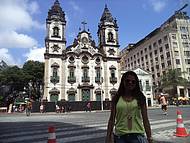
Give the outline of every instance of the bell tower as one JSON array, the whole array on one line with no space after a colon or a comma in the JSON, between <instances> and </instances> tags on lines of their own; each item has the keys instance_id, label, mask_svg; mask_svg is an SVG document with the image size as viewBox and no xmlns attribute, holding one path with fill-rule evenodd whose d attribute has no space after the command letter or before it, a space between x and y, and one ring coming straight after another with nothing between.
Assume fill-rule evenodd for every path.
<instances>
[{"instance_id":1,"label":"bell tower","mask_svg":"<svg viewBox=\"0 0 190 143\"><path fill-rule=\"evenodd\" d=\"M65 28L66 26L65 14L60 6L60 4L58 0L56 0L51 8L48 13L48 16L46 20L46 31L45 46L46 48L45 57L48 57L48 54L53 54L57 55L62 54L62 53L66 48Z\"/></svg>"},{"instance_id":2,"label":"bell tower","mask_svg":"<svg viewBox=\"0 0 190 143\"><path fill-rule=\"evenodd\" d=\"M119 46L118 35L118 31L117 20L112 17L112 15L107 7L107 5L105 5L104 11L100 20L100 22L98 26L98 33L97 31L98 37L99 47L102 52L107 56L105 57L118 57L119 53Z\"/></svg>"},{"instance_id":3,"label":"bell tower","mask_svg":"<svg viewBox=\"0 0 190 143\"><path fill-rule=\"evenodd\" d=\"M61 86L59 85L63 85L64 78L65 78L62 73L64 73L65 69L66 68L62 65L65 65L65 61L63 57L66 49L66 44L65 31L66 23L64 10L63 12L62 9L58 0L55 0L55 1L51 8L48 12L48 15L46 21L46 31L45 44L46 50L44 54L45 62L45 68L44 73L45 71L44 84L44 95L43 99L47 99L49 101L56 101L62 99L64 99L64 89L59 87Z\"/></svg>"}]
</instances>

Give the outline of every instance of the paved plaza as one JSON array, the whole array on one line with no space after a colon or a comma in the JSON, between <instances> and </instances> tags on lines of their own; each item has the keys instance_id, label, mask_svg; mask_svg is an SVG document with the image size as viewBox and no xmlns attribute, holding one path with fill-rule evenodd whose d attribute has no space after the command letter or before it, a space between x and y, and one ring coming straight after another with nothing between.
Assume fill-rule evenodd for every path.
<instances>
[{"instance_id":1,"label":"paved plaza","mask_svg":"<svg viewBox=\"0 0 190 143\"><path fill-rule=\"evenodd\" d=\"M55 129L56 139L57 143L90 143L88 142L95 143L104 143L106 132L107 121L110 113L109 111L95 111L91 112L82 112L60 113L62 114L56 113L47 113L43 114L37 113L32 113L31 117L26 117L24 113L20 113L6 114L7 113L0 114L0 124L1 128L0 137L0 142L3 143L46 143L48 139L48 128L50 125L54 126L56 130ZM152 109L154 108L148 110L151 126L153 133L153 137L156 143L190 143L190 137L176 137L174 134L176 130L176 109L177 108L173 107L169 109L167 116L162 114L160 108ZM190 118L189 111L190 107L185 107L180 109L183 113L182 117L183 117L185 127L188 131L190 128Z\"/></svg>"}]
</instances>

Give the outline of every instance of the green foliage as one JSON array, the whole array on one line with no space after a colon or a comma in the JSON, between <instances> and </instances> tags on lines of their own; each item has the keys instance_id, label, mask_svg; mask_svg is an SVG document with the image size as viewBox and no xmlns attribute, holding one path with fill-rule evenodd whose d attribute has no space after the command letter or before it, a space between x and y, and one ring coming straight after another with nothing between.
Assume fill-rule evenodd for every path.
<instances>
[{"instance_id":1,"label":"green foliage","mask_svg":"<svg viewBox=\"0 0 190 143\"><path fill-rule=\"evenodd\" d=\"M180 71L176 69L169 69L167 73L166 74L162 76L161 81L161 87L165 90L169 91L170 89L170 94L174 95L175 96L177 92L176 89L178 85L185 86L189 85L188 84L188 83L187 79L183 78L182 75L183 73Z\"/></svg>"},{"instance_id":2,"label":"green foliage","mask_svg":"<svg viewBox=\"0 0 190 143\"><path fill-rule=\"evenodd\" d=\"M11 86L11 92L18 93L24 90L24 86L25 87L27 91L31 93L32 97L33 95L34 100L38 100L40 97L40 87L43 87L44 68L44 63L43 63L36 61L27 61L23 66L23 68L20 68L16 66L10 67L10 66L7 68L0 71L0 86L7 85L7 86ZM31 82L31 86L33 87L29 87L29 82ZM29 90L30 88L30 91Z\"/></svg>"}]
</instances>

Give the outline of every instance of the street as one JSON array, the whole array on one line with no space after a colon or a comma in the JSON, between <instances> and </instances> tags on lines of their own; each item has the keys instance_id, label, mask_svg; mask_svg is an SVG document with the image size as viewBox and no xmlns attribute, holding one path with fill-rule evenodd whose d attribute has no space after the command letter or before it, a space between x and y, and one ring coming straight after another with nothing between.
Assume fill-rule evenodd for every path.
<instances>
[{"instance_id":1,"label":"street","mask_svg":"<svg viewBox=\"0 0 190 143\"><path fill-rule=\"evenodd\" d=\"M60 113L62 114L56 113L46 113L42 114L38 113L32 113L30 117L28 117L23 113L15 113L11 114L3 113L0 114L0 124L1 128L0 137L0 142L3 143L46 143L48 139L48 127L52 124L55 128L56 139L57 143L90 143L88 142L95 143L103 143L105 138L106 130L107 123L110 112L108 111L94 111L92 112L82 112ZM158 141L161 143L190 143L190 137L177 137L173 134L176 130L176 117L177 119L176 111L177 107L169 107L168 115L163 115L160 108L151 108L148 110L149 118L151 125L154 140ZM190 115L189 113L190 107L181 107L179 108L182 112L183 122L186 129L190 131Z\"/></svg>"}]
</instances>

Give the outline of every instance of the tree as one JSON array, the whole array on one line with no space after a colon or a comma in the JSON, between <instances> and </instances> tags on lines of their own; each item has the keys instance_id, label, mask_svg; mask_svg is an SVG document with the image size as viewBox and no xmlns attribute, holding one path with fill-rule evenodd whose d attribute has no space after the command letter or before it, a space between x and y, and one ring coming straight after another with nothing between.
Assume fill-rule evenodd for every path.
<instances>
[{"instance_id":1,"label":"tree","mask_svg":"<svg viewBox=\"0 0 190 143\"><path fill-rule=\"evenodd\" d=\"M170 94L170 97L176 97L177 99L177 86L180 86L178 85L182 86L187 87L189 83L188 84L188 80L182 77L182 74L184 74L180 71L176 69L169 69L167 73L166 71L166 74L162 76L161 81L161 87Z\"/></svg>"},{"instance_id":2,"label":"tree","mask_svg":"<svg viewBox=\"0 0 190 143\"><path fill-rule=\"evenodd\" d=\"M0 70L0 85L4 85L12 87L11 88L12 93L14 91L21 91L23 90L24 82L25 84L24 77L22 69L18 68L20 67L14 66L12 67L7 67L7 68L2 70L1 72Z\"/></svg>"},{"instance_id":3,"label":"tree","mask_svg":"<svg viewBox=\"0 0 190 143\"><path fill-rule=\"evenodd\" d=\"M37 61L30 61L32 60L28 61L23 65L23 71L25 75L25 79L29 84L26 85L26 88L28 88L29 94L34 100L39 100L41 96L41 91L43 87L44 68L44 63Z\"/></svg>"}]
</instances>

